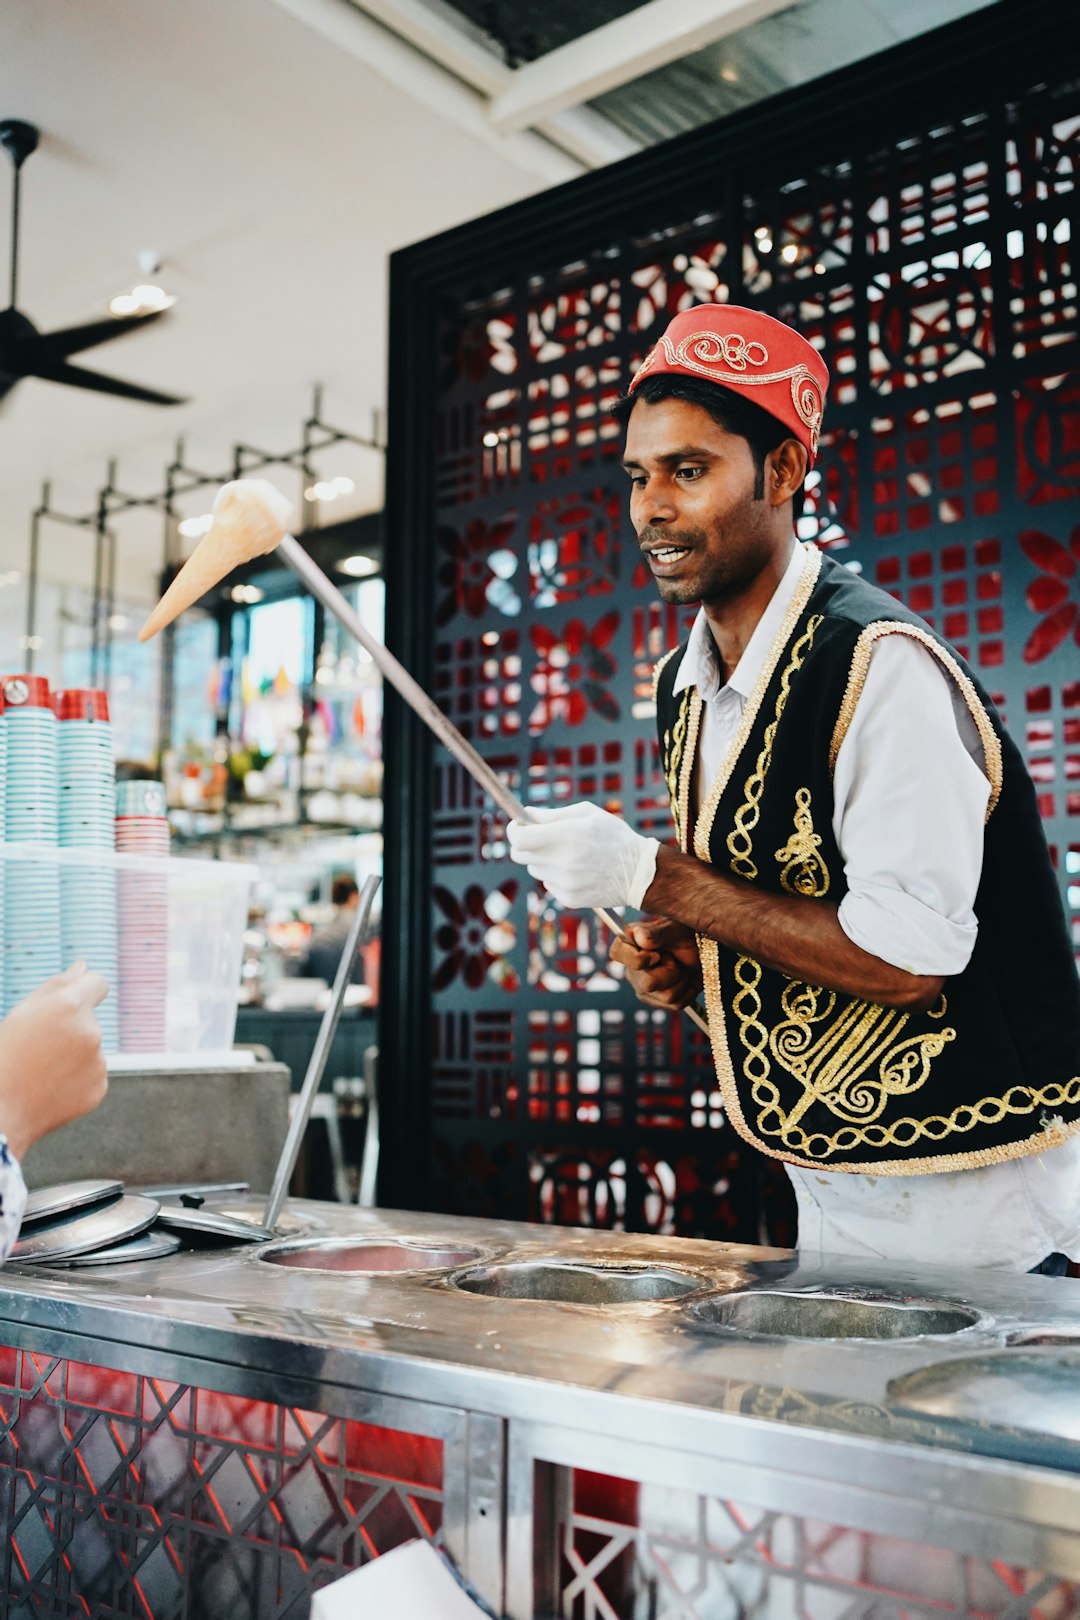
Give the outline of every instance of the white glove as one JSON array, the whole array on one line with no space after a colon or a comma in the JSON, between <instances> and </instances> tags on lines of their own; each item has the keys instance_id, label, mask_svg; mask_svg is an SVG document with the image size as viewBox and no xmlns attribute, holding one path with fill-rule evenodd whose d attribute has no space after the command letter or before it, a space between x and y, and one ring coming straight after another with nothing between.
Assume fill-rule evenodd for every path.
<instances>
[{"instance_id":1,"label":"white glove","mask_svg":"<svg viewBox=\"0 0 1080 1620\"><path fill-rule=\"evenodd\" d=\"M586 801L557 809L530 809L531 822L510 821L508 831L511 859L527 868L563 906L577 908L640 907L655 874L658 840L637 835L623 820Z\"/></svg>"}]
</instances>

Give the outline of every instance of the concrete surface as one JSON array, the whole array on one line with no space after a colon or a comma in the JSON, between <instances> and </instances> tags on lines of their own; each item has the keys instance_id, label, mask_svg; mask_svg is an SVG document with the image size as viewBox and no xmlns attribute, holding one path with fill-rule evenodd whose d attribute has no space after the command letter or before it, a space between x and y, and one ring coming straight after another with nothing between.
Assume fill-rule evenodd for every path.
<instances>
[{"instance_id":1,"label":"concrete surface","mask_svg":"<svg viewBox=\"0 0 1080 1620\"><path fill-rule=\"evenodd\" d=\"M188 1181L247 1181L254 1191L268 1191L287 1132L290 1074L286 1065L263 1063L244 1069L160 1072L123 1072L111 1074L108 1093L98 1110L39 1141L26 1153L22 1167L30 1188L90 1177L116 1177L131 1185Z\"/></svg>"}]
</instances>

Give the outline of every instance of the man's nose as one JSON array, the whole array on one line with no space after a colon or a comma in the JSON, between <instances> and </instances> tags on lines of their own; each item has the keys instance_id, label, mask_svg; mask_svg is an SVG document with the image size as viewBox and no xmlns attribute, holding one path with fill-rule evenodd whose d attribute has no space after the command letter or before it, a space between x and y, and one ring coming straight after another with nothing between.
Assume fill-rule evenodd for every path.
<instances>
[{"instance_id":1,"label":"man's nose","mask_svg":"<svg viewBox=\"0 0 1080 1620\"><path fill-rule=\"evenodd\" d=\"M638 492L638 497L635 503L635 516L639 530L645 527L673 522L676 516L675 508L670 488L655 480L650 480L646 486Z\"/></svg>"}]
</instances>

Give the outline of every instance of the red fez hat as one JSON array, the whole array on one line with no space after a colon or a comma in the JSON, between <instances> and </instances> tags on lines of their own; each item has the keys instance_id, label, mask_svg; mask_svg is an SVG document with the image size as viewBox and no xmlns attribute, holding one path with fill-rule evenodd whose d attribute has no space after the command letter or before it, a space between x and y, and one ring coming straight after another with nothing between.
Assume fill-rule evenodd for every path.
<instances>
[{"instance_id":1,"label":"red fez hat","mask_svg":"<svg viewBox=\"0 0 1080 1620\"><path fill-rule=\"evenodd\" d=\"M795 330L766 314L736 305L698 305L677 314L641 365L630 385L630 393L649 375L678 374L699 377L739 393L753 401L784 425L807 449L811 466L815 460L830 373L815 348Z\"/></svg>"}]
</instances>

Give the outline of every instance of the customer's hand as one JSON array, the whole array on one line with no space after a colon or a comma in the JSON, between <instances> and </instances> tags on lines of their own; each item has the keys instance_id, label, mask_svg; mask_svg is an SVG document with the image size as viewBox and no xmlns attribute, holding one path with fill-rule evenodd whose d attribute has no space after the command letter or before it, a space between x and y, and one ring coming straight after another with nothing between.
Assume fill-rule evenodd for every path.
<instances>
[{"instance_id":1,"label":"customer's hand","mask_svg":"<svg viewBox=\"0 0 1080 1620\"><path fill-rule=\"evenodd\" d=\"M627 939L617 939L611 944L610 957L627 968L627 976L639 999L649 1005L678 1011L693 1002L702 989L702 975L696 937L693 932L679 923L662 918L630 924L626 927Z\"/></svg>"},{"instance_id":2,"label":"customer's hand","mask_svg":"<svg viewBox=\"0 0 1080 1620\"><path fill-rule=\"evenodd\" d=\"M640 836L625 821L585 801L557 809L531 809L529 822L511 821L507 830L511 859L524 867L564 906L578 908L639 907L655 875L657 839Z\"/></svg>"},{"instance_id":3,"label":"customer's hand","mask_svg":"<svg viewBox=\"0 0 1080 1620\"><path fill-rule=\"evenodd\" d=\"M108 995L108 982L78 962L63 973L45 982L18 1004L0 1022L0 1132L6 1135L12 1153L20 1159L30 1145L41 1137L95 1108L107 1091L107 1073L100 1028L92 1010Z\"/></svg>"}]
</instances>

